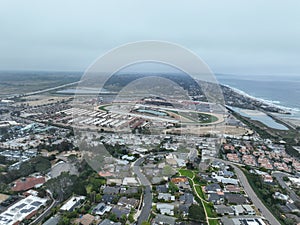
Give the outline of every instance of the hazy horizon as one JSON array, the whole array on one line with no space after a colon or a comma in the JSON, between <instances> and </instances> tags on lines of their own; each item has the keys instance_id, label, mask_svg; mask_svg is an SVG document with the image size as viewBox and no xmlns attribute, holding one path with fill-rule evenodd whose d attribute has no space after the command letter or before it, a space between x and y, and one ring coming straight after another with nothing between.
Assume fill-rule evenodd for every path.
<instances>
[{"instance_id":1,"label":"hazy horizon","mask_svg":"<svg viewBox=\"0 0 300 225\"><path fill-rule=\"evenodd\" d=\"M274 75L299 74L300 68L298 61L300 57L300 47L299 43L300 35L300 16L298 12L300 2L296 1L283 2L267 0L262 2L257 0L245 3L237 0L232 0L224 2L204 1L191 1L188 5L181 2L167 1L162 2L154 1L133 1L127 2L111 1L104 4L97 1L82 2L76 1L21 1L13 0L0 2L0 24L1 28L0 45L0 70L67 71L84 71L96 59L111 49L129 42L145 40L159 40L173 42L188 48L204 60L215 73L234 74L267 74Z\"/></svg>"}]
</instances>

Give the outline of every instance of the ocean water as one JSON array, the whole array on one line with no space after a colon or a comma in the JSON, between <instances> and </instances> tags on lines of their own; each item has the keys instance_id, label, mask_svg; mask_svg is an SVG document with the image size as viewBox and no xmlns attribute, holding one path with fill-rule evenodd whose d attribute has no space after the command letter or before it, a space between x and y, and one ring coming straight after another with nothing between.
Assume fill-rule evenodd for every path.
<instances>
[{"instance_id":1,"label":"ocean water","mask_svg":"<svg viewBox=\"0 0 300 225\"><path fill-rule=\"evenodd\" d=\"M288 108L292 114L291 117L295 118L300 119L300 75L273 76L269 75L248 75L250 76L242 75L216 74L217 80L221 83L240 90L251 96L281 107Z\"/></svg>"}]
</instances>

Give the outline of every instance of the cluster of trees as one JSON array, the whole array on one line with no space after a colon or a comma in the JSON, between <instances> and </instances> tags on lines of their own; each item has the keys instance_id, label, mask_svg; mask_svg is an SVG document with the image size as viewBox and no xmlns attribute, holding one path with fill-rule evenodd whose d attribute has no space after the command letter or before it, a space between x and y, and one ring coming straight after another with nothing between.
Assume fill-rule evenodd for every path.
<instances>
[{"instance_id":1,"label":"cluster of trees","mask_svg":"<svg viewBox=\"0 0 300 225\"><path fill-rule=\"evenodd\" d=\"M58 199L62 201L67 199L73 194L82 195L86 196L87 192L86 188L89 183L89 178L94 172L85 161L80 162L78 165L79 176L73 175L68 174L70 173L65 172L63 173L59 176L50 180L45 183L46 188L50 190L53 194L54 198ZM93 187L94 190L98 184L94 179L90 180Z\"/></svg>"},{"instance_id":2,"label":"cluster of trees","mask_svg":"<svg viewBox=\"0 0 300 225\"><path fill-rule=\"evenodd\" d=\"M117 144L113 146L108 144L104 144L105 148L112 156L116 158L120 158L123 155L128 153L128 150L125 145L121 145Z\"/></svg>"},{"instance_id":3,"label":"cluster of trees","mask_svg":"<svg viewBox=\"0 0 300 225\"><path fill-rule=\"evenodd\" d=\"M199 205L194 204L190 206L189 211L189 219L193 221L200 222L203 224L206 224L206 218L203 207L199 204Z\"/></svg>"},{"instance_id":4,"label":"cluster of trees","mask_svg":"<svg viewBox=\"0 0 300 225\"><path fill-rule=\"evenodd\" d=\"M47 172L51 167L51 163L50 163L49 159L41 156L37 156L37 157L31 159L27 161L22 163L19 170L15 170L9 171L5 174L0 174L0 187L6 187L5 184L7 185L13 181L22 177L25 177L33 173L38 172L42 173L43 174ZM3 191L5 190L0 189Z\"/></svg>"},{"instance_id":5,"label":"cluster of trees","mask_svg":"<svg viewBox=\"0 0 300 225\"><path fill-rule=\"evenodd\" d=\"M46 149L48 151L54 151L56 150L60 152L67 151L74 149L74 145L66 140L62 141L61 143L57 144L52 144L48 145L44 144L40 144L38 147L38 150ZM51 140L48 141L51 143Z\"/></svg>"}]
</instances>

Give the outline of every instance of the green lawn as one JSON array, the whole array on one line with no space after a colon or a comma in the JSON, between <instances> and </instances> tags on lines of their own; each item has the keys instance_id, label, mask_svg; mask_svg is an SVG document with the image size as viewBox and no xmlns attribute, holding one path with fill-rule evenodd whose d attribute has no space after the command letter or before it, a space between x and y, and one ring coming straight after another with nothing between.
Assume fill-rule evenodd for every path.
<instances>
[{"instance_id":1,"label":"green lawn","mask_svg":"<svg viewBox=\"0 0 300 225\"><path fill-rule=\"evenodd\" d=\"M213 210L213 205L208 203L204 202L204 206L206 210L208 217L212 217L213 218L218 216L216 214Z\"/></svg>"},{"instance_id":2,"label":"green lawn","mask_svg":"<svg viewBox=\"0 0 300 225\"><path fill-rule=\"evenodd\" d=\"M109 110L106 109L107 106L111 106L109 105L103 105L101 106L97 109L108 112Z\"/></svg>"},{"instance_id":3,"label":"green lawn","mask_svg":"<svg viewBox=\"0 0 300 225\"><path fill-rule=\"evenodd\" d=\"M207 211L207 216L211 218L216 218L217 216L218 215L214 212L213 205L204 201L203 200L203 204L205 208L206 213ZM180 169L179 171L181 175L185 176L191 179L194 177L194 172L190 170L184 169ZM205 200L206 199L205 195L202 190L202 186L198 185L195 185L195 189L198 194L201 198ZM211 219L210 221L209 219L209 224L213 225L217 225L219 224L217 219ZM199 184L200 182L198 181L195 182L195 178L193 180L195 183L195 184ZM192 187L192 182L190 179L190 184ZM200 204L200 200L199 198L199 202Z\"/></svg>"},{"instance_id":4,"label":"green lawn","mask_svg":"<svg viewBox=\"0 0 300 225\"><path fill-rule=\"evenodd\" d=\"M198 194L202 199L205 199L205 196L202 190L202 187L201 186L197 186L195 187Z\"/></svg>"},{"instance_id":5,"label":"green lawn","mask_svg":"<svg viewBox=\"0 0 300 225\"><path fill-rule=\"evenodd\" d=\"M198 112L189 112L191 113L184 112L180 112L173 110L167 110L169 111L186 118L194 122L195 123L210 123L218 121L218 118L216 116L204 113ZM190 123L192 123L191 121Z\"/></svg>"},{"instance_id":6,"label":"green lawn","mask_svg":"<svg viewBox=\"0 0 300 225\"><path fill-rule=\"evenodd\" d=\"M211 219L213 220L209 220L209 225L219 225L219 223L217 219Z\"/></svg>"},{"instance_id":7,"label":"green lawn","mask_svg":"<svg viewBox=\"0 0 300 225\"><path fill-rule=\"evenodd\" d=\"M179 170L179 171L181 174L182 175L187 177L191 179L193 178L194 174L194 172L190 170L182 169Z\"/></svg>"}]
</instances>

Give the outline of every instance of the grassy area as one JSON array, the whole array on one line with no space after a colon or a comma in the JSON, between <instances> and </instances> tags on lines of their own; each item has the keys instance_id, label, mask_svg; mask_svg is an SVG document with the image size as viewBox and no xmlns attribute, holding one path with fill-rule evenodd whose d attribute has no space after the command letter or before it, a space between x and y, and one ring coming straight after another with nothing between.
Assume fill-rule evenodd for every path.
<instances>
[{"instance_id":1,"label":"grassy area","mask_svg":"<svg viewBox=\"0 0 300 225\"><path fill-rule=\"evenodd\" d=\"M218 121L218 118L215 116L209 114L196 112L192 113L194 112L188 113L190 112L180 112L173 110L167 110L169 111L187 119L188 119L195 123L210 123Z\"/></svg>"},{"instance_id":2,"label":"grassy area","mask_svg":"<svg viewBox=\"0 0 300 225\"><path fill-rule=\"evenodd\" d=\"M205 196L202 190L202 187L201 186L197 186L195 187L198 194L201 198L205 199Z\"/></svg>"},{"instance_id":3,"label":"grassy area","mask_svg":"<svg viewBox=\"0 0 300 225\"><path fill-rule=\"evenodd\" d=\"M218 216L217 215L213 210L213 204L208 203L204 202L204 206L206 210L208 217L214 218Z\"/></svg>"},{"instance_id":4,"label":"grassy area","mask_svg":"<svg viewBox=\"0 0 300 225\"><path fill-rule=\"evenodd\" d=\"M110 111L105 108L109 106L110 105L103 105L101 106L97 109L108 112L108 111Z\"/></svg>"},{"instance_id":5,"label":"grassy area","mask_svg":"<svg viewBox=\"0 0 300 225\"><path fill-rule=\"evenodd\" d=\"M217 219L213 219L209 220L209 225L219 225L219 223Z\"/></svg>"},{"instance_id":6,"label":"grassy area","mask_svg":"<svg viewBox=\"0 0 300 225\"><path fill-rule=\"evenodd\" d=\"M196 185L200 182L198 181L195 182L196 178L194 176L194 172L190 170L184 169L180 169L179 171L181 175L185 176L191 179L194 178L193 180L195 185L195 189L197 193L201 198L205 200L206 199L205 195L202 190L202 186L198 185ZM213 204L203 201L203 204L208 217L213 218L217 217L217 215L214 211L213 208ZM212 220L211 219L210 224L218 224L218 220ZM192 181L190 181L190 185L193 186ZM197 200L201 201L200 199Z\"/></svg>"},{"instance_id":7,"label":"grassy area","mask_svg":"<svg viewBox=\"0 0 300 225\"><path fill-rule=\"evenodd\" d=\"M184 176L185 176L191 179L193 178L194 174L194 172L190 170L184 169L180 169L179 171L183 177Z\"/></svg>"}]
</instances>

